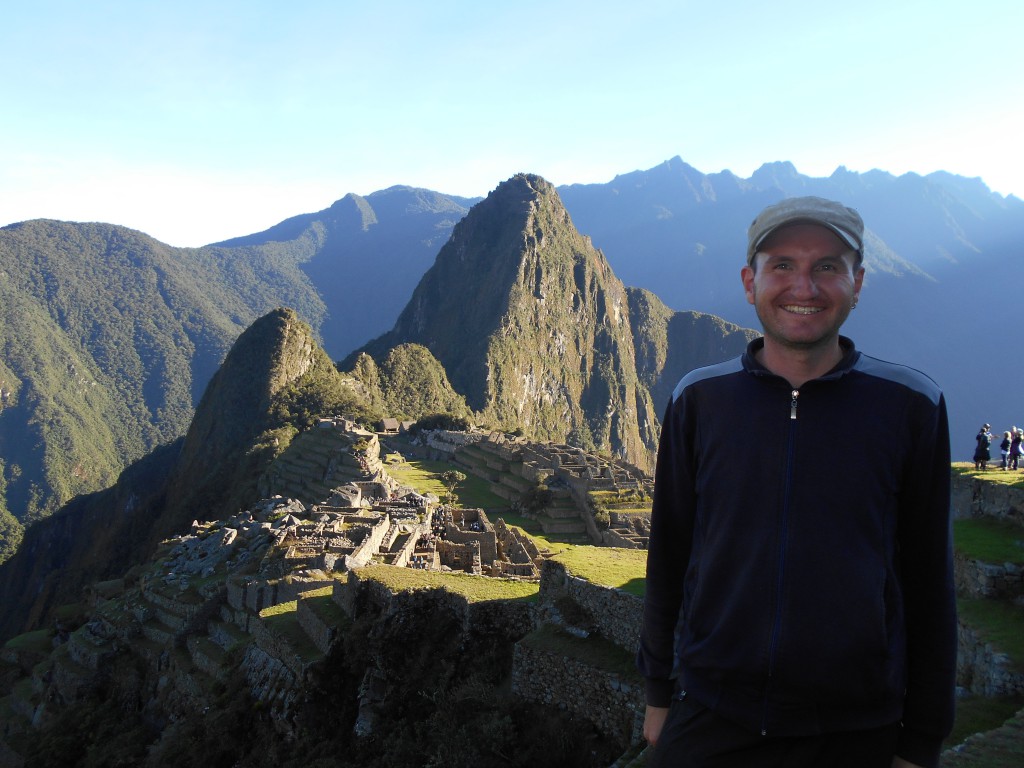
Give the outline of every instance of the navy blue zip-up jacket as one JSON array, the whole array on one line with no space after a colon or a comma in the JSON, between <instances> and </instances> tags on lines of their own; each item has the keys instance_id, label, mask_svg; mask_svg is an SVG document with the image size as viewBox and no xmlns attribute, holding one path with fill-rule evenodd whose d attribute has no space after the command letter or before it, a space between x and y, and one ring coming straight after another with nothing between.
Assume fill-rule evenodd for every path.
<instances>
[{"instance_id":1,"label":"navy blue zip-up jacket","mask_svg":"<svg viewBox=\"0 0 1024 768\"><path fill-rule=\"evenodd\" d=\"M788 736L865 729L903 721L899 755L921 765L934 765L954 715L956 624L951 550L949 437L944 397L935 382L917 371L860 354L848 339L840 338L845 355L836 369L795 389L754 360L764 340L754 340L742 357L691 372L680 381L665 412L658 456L638 668L647 681L647 704L668 707L674 690L684 691L722 716L765 735Z\"/></svg>"}]
</instances>

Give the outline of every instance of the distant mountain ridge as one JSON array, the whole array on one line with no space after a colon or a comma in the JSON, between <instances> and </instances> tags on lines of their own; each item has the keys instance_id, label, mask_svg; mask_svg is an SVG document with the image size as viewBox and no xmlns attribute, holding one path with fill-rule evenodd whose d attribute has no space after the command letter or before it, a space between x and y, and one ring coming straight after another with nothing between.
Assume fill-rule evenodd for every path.
<instances>
[{"instance_id":1,"label":"distant mountain ridge","mask_svg":"<svg viewBox=\"0 0 1024 768\"><path fill-rule=\"evenodd\" d=\"M46 516L75 496L109 486L128 463L185 433L200 395L234 339L262 312L285 302L296 307L311 322L318 325L325 308L298 266L308 240L260 247L173 249L139 232L108 224L79 224L41 220L0 228L0 351L0 390L7 393L0 402L0 521L14 517L26 522Z\"/></svg>"},{"instance_id":2,"label":"distant mountain ridge","mask_svg":"<svg viewBox=\"0 0 1024 768\"><path fill-rule=\"evenodd\" d=\"M47 515L74 496L106 487L130 461L184 433L199 396L234 339L257 317L277 306L293 306L335 360L391 329L442 246L476 200L407 187L394 187L365 196L348 195L323 211L291 217L264 232L197 249L173 248L125 227L40 220L0 228L0 462L0 560L22 521ZM606 184L570 185L556 189L578 232L589 238L624 285L652 292L668 307L718 316L740 327L757 325L740 289L738 275L746 225L763 205L787 195L813 193L841 199L861 209L868 224L868 277L861 304L846 329L864 351L915 366L931 374L948 393L956 457L967 458L977 426L985 420L1001 428L1024 423L1015 395L1024 374L1024 360L1011 349L1020 299L1014 270L1024 237L1024 202L992 193L981 181L939 172L924 176L838 170L826 179L802 176L788 163L768 163L746 180L729 173L703 174L676 157L652 169L622 174ZM646 381L658 412L666 394Z\"/></svg>"},{"instance_id":3,"label":"distant mountain ridge","mask_svg":"<svg viewBox=\"0 0 1024 768\"><path fill-rule=\"evenodd\" d=\"M1024 241L1024 201L991 192L981 181L945 173L892 175L878 170L858 174L841 167L826 179L800 175L790 162L767 163L746 180L727 172L704 175L676 157L654 168L618 176L607 184L571 185L558 189L580 231L590 235L624 283L654 291L668 306L707 312L743 326L757 327L757 319L742 294L739 278L747 226L762 207L785 197L812 194L837 199L858 209L866 222L866 281L860 304L843 329L863 351L926 371L944 388L949 406L954 458L969 459L975 431L986 421L1005 429L1024 422L1014 383L1024 380L1024 359L1006 346L1018 324L1021 280L1014 278Z\"/></svg>"},{"instance_id":4,"label":"distant mountain ridge","mask_svg":"<svg viewBox=\"0 0 1024 768\"><path fill-rule=\"evenodd\" d=\"M231 248L293 242L304 237L316 242L314 253L300 265L325 305L325 314L317 326L328 354L339 359L387 328L405 305L411 293L456 224L480 198L465 198L404 186L395 186L364 197L350 193L324 211L292 217L261 233L225 241L216 245Z\"/></svg>"}]
</instances>

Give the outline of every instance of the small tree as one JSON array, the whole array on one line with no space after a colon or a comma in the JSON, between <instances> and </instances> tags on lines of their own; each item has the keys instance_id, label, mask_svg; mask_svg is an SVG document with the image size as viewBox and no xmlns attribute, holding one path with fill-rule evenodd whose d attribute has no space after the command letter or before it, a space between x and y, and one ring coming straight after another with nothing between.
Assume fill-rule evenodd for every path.
<instances>
[{"instance_id":1,"label":"small tree","mask_svg":"<svg viewBox=\"0 0 1024 768\"><path fill-rule=\"evenodd\" d=\"M454 491L456 485L466 480L467 476L462 472L455 470L447 470L439 476L447 488L447 499L449 504L454 504L458 498Z\"/></svg>"}]
</instances>

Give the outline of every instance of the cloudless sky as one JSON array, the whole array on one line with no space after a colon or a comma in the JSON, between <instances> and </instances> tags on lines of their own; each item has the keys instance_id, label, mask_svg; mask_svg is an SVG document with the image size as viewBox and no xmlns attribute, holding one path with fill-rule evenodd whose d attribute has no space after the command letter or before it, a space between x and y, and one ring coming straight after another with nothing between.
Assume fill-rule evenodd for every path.
<instances>
[{"instance_id":1,"label":"cloudless sky","mask_svg":"<svg viewBox=\"0 0 1024 768\"><path fill-rule=\"evenodd\" d=\"M996 193L1024 197L1024 3L1019 0L860 0L854 3L740 0L422 0L245 0L109 0L10 2L0 14L0 225L35 218L108 222L138 229L174 246L195 246L260 231L290 216L321 210L350 192L364 195L399 183L464 196L483 195L520 170L539 174L556 184L601 182L678 156L705 174L727 169L744 178L765 162L790 160L802 174L827 177L839 166L862 172L877 168L897 175L941 170L981 179Z\"/></svg>"}]
</instances>

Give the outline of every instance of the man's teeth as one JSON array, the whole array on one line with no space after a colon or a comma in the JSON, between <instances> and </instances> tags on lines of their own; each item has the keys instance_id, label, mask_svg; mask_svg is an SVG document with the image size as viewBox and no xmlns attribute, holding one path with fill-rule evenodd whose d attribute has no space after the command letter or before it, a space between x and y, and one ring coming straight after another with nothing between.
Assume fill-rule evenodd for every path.
<instances>
[{"instance_id":1,"label":"man's teeth","mask_svg":"<svg viewBox=\"0 0 1024 768\"><path fill-rule=\"evenodd\" d=\"M798 314L810 315L821 311L821 308L817 307L812 307L788 305L783 308L787 311Z\"/></svg>"}]
</instances>

